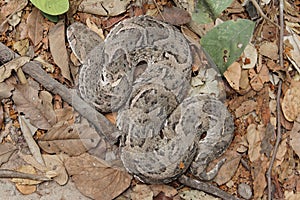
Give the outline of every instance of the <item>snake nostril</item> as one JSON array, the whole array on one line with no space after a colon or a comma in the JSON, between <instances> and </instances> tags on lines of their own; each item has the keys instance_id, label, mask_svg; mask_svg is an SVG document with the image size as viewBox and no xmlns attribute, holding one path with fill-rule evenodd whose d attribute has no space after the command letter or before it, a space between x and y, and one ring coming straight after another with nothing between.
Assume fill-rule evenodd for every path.
<instances>
[{"instance_id":1,"label":"snake nostril","mask_svg":"<svg viewBox=\"0 0 300 200\"><path fill-rule=\"evenodd\" d=\"M207 136L207 132L205 131L201 133L200 140L202 140Z\"/></svg>"}]
</instances>

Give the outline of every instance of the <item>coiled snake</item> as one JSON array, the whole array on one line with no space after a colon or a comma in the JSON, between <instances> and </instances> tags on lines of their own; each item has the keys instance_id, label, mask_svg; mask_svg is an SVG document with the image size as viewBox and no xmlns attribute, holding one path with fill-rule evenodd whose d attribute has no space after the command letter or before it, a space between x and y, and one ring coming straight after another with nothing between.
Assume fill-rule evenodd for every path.
<instances>
[{"instance_id":1,"label":"coiled snake","mask_svg":"<svg viewBox=\"0 0 300 200\"><path fill-rule=\"evenodd\" d=\"M94 48L85 56L79 77L79 90L83 99L102 112L118 111L117 127L125 133L125 141L122 149L121 158L126 169L143 181L149 183L166 183L172 181L182 174L189 168L193 174L201 179L208 180L214 177L223 161L218 164L213 171L206 172L206 168L209 163L224 152L231 142L233 135L233 118L221 100L209 94L189 95L191 75L192 57L189 43L181 33L173 26L146 16L141 16L125 20L114 27L105 40ZM70 43L73 36L74 26L68 28L68 36ZM96 43L96 39L90 38L90 42Z\"/></svg>"}]
</instances>

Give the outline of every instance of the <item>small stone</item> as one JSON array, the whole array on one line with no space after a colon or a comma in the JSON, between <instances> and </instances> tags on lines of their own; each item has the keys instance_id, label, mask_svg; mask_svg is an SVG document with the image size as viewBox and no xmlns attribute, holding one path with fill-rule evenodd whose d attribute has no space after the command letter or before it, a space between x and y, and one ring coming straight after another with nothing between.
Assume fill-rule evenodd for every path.
<instances>
[{"instance_id":1,"label":"small stone","mask_svg":"<svg viewBox=\"0 0 300 200\"><path fill-rule=\"evenodd\" d=\"M251 188L248 184L242 183L238 185L238 194L245 199L251 199L252 195L252 190Z\"/></svg>"}]
</instances>

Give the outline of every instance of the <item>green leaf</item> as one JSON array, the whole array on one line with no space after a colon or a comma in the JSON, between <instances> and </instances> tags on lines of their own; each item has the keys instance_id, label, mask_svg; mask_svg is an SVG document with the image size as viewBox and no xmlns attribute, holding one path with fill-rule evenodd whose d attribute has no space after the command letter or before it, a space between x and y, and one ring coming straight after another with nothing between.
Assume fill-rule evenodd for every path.
<instances>
[{"instance_id":1,"label":"green leaf","mask_svg":"<svg viewBox=\"0 0 300 200\"><path fill-rule=\"evenodd\" d=\"M255 23L249 20L241 19L235 21L227 21L215 27L211 30L202 38L200 42L202 46L210 56L217 66L222 74L233 62L237 60L237 59L242 53L249 42L252 36L255 24Z\"/></svg>"},{"instance_id":2,"label":"green leaf","mask_svg":"<svg viewBox=\"0 0 300 200\"><path fill-rule=\"evenodd\" d=\"M50 15L59 15L64 13L68 11L69 7L69 1L67 0L30 0L34 6L35 6L43 12Z\"/></svg>"},{"instance_id":3,"label":"green leaf","mask_svg":"<svg viewBox=\"0 0 300 200\"><path fill-rule=\"evenodd\" d=\"M209 23L215 20L221 13L224 10L234 1L232 0L198 0L198 3L196 4L194 13L192 15L192 19L195 21L200 24L204 24Z\"/></svg>"},{"instance_id":4,"label":"green leaf","mask_svg":"<svg viewBox=\"0 0 300 200\"><path fill-rule=\"evenodd\" d=\"M52 22L56 23L57 22L59 21L59 17L56 15L50 15L46 13L42 12L42 15Z\"/></svg>"}]
</instances>

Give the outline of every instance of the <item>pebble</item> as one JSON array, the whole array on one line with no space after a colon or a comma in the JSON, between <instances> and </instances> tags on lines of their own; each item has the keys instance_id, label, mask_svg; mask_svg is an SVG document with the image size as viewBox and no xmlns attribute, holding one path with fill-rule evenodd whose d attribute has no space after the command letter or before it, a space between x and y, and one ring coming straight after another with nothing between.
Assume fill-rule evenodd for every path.
<instances>
[{"instance_id":1,"label":"pebble","mask_svg":"<svg viewBox=\"0 0 300 200\"><path fill-rule=\"evenodd\" d=\"M252 195L252 190L251 188L248 184L242 183L238 185L238 194L243 198L249 200L247 199L251 199Z\"/></svg>"}]
</instances>

